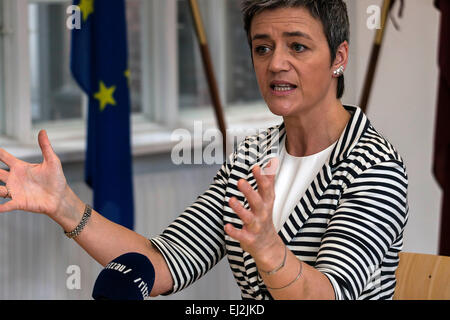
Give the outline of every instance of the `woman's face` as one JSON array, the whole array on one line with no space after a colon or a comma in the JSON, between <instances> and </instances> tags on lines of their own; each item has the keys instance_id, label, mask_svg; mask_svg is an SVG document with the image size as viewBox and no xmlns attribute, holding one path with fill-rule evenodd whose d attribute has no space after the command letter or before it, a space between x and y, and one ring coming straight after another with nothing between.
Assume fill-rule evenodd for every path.
<instances>
[{"instance_id":1,"label":"woman's face","mask_svg":"<svg viewBox=\"0 0 450 320\"><path fill-rule=\"evenodd\" d=\"M284 117L297 115L301 112L320 104L324 105L331 101L336 101L336 80L333 81L333 75L336 65L332 66L329 46L320 21L313 18L305 8L280 8L280 9L262 11L254 17L251 26L252 53L256 75L261 92L272 113Z\"/></svg>"}]
</instances>

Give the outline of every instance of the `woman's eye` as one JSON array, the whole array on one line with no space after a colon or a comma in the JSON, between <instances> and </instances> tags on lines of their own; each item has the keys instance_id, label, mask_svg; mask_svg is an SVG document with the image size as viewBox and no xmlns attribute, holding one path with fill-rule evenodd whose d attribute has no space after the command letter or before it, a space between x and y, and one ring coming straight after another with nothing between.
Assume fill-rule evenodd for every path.
<instances>
[{"instance_id":1,"label":"woman's eye","mask_svg":"<svg viewBox=\"0 0 450 320\"><path fill-rule=\"evenodd\" d=\"M301 52L305 50L307 48L303 45L298 43L294 43L292 46L292 49L296 52Z\"/></svg>"},{"instance_id":2,"label":"woman's eye","mask_svg":"<svg viewBox=\"0 0 450 320\"><path fill-rule=\"evenodd\" d=\"M260 55L263 55L269 52L270 49L268 47L264 46L258 46L255 48L255 52Z\"/></svg>"}]
</instances>

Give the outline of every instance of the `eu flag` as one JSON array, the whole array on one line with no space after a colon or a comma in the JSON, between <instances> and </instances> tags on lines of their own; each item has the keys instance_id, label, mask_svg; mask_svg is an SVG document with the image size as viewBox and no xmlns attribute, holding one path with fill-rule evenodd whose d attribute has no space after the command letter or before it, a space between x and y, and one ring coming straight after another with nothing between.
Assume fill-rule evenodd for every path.
<instances>
[{"instance_id":1,"label":"eu flag","mask_svg":"<svg viewBox=\"0 0 450 320\"><path fill-rule=\"evenodd\" d=\"M86 182L93 190L93 208L109 219L130 229L134 228L134 208L132 178L132 164L130 134L130 112L129 77L127 43L127 33L124 0L75 0L74 4L80 8L81 28L72 30L71 71L76 81L89 98L87 145L85 175Z\"/></svg>"}]
</instances>

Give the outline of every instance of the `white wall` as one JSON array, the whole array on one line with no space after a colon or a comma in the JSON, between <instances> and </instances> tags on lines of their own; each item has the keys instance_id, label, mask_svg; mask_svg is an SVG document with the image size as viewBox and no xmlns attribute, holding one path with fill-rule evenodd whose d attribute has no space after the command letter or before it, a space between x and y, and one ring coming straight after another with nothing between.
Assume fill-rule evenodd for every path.
<instances>
[{"instance_id":1,"label":"white wall","mask_svg":"<svg viewBox=\"0 0 450 320\"><path fill-rule=\"evenodd\" d=\"M389 21L379 60L379 64L369 105L367 115L377 130L387 138L398 150L405 160L409 177L409 196L410 216L405 235L405 251L437 254L438 244L441 201L441 192L432 174L432 158L438 82L437 52L440 21L440 13L433 5L433 0L405 0L405 8L403 18L395 18L401 28L398 32ZM364 82L366 70L375 33L365 26L369 15L365 12L370 5L383 5L381 0L354 0L348 1L352 28L349 75L354 77L348 80L348 92L343 102L358 104ZM393 12L397 15L397 5Z\"/></svg>"}]
</instances>

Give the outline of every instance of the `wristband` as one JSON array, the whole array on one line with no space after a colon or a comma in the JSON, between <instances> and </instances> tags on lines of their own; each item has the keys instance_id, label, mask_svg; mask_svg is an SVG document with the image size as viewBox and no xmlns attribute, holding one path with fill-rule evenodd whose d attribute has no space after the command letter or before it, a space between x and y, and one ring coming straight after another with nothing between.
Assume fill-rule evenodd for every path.
<instances>
[{"instance_id":1,"label":"wristband","mask_svg":"<svg viewBox=\"0 0 450 320\"><path fill-rule=\"evenodd\" d=\"M86 225L90 217L92 212L92 208L87 204L86 205L85 210L81 220L79 224L73 231L69 232L64 232L66 236L70 239L72 239L78 236Z\"/></svg>"}]
</instances>

